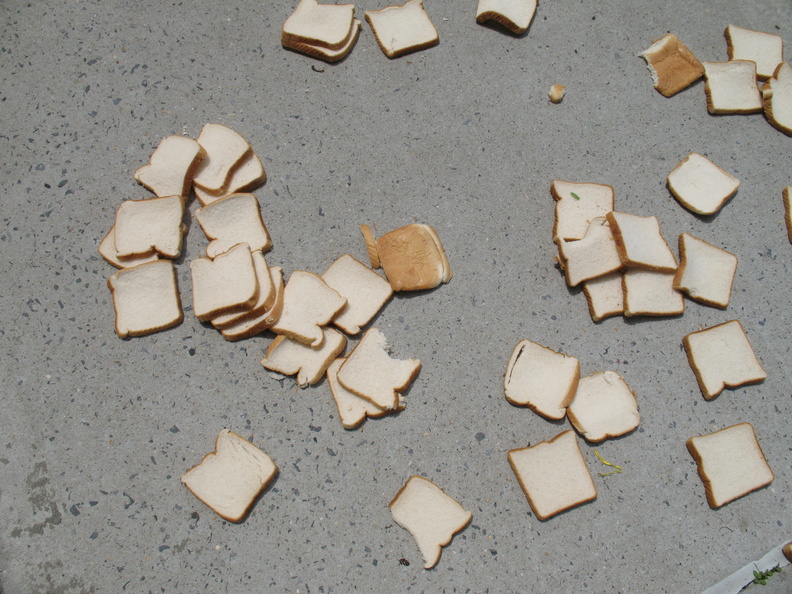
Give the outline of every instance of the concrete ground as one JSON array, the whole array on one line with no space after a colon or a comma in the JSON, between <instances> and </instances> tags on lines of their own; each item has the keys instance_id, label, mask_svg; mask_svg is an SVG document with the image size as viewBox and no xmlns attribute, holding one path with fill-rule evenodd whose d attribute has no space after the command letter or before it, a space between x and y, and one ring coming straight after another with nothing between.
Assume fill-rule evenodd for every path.
<instances>
[{"instance_id":1,"label":"concrete ground","mask_svg":"<svg viewBox=\"0 0 792 594\"><path fill-rule=\"evenodd\" d=\"M671 99L657 93L639 53L668 31L677 34L702 61L727 60L723 29L730 24L777 34L792 45L792 5L788 0L669 2L555 0L540 3L530 31L518 37L475 22L475 1L424 0L441 42L433 48L393 60L384 57L366 23L350 56L333 66L281 48L280 30L295 1L5 1L0 4L0 211L0 362L0 589L4 592L698 592L792 537L791 344L792 249L783 223L782 188L792 185L792 140L758 115L714 117L707 113L703 80ZM359 224L375 224L380 233L417 221L437 228L455 277L434 291L396 296L375 320L399 358L416 357L424 364L400 414L343 430L326 382L301 391L291 378L276 382L259 363L272 335L231 343L192 315L189 264L207 245L198 225L192 224L176 271L186 314L182 325L150 336L121 341L114 333L114 311L106 280L115 270L96 253L121 201L150 195L132 177L165 135L196 136L207 122L226 124L244 136L264 162L269 180L255 192L274 243L268 264L320 273L344 252L366 260ZM725 311L687 301L684 316L591 321L583 292L566 287L552 240L554 204L549 191L553 179L604 183L615 187L617 210L657 218L674 252L679 233L689 232L739 256L732 300ZM629 435L594 445L578 440L600 495L595 501L545 521L536 520L507 462L506 451L550 439L570 426L512 406L503 398L503 376L512 348L524 338L580 358L582 375L611 369L623 376L639 400L642 424ZM273 457L281 472L243 524L225 523L180 484L180 476L214 448L214 439L224 427L240 433ZM715 510L709 508L685 439L746 421L752 423L776 478L770 486ZM739 318L768 378L705 402L680 344L686 333ZM426 475L473 513L472 523L446 547L436 568L426 571L412 536L393 522L387 503L413 474ZM699 218L678 205L665 186L666 175L692 150L706 155L742 182L738 193L715 217ZM786 568L758 592L789 592L792 570ZM546 92L556 82L569 88L562 104L550 104ZM593 451L624 469L608 477ZM365 0L356 5L356 16L386 4Z\"/></svg>"}]
</instances>

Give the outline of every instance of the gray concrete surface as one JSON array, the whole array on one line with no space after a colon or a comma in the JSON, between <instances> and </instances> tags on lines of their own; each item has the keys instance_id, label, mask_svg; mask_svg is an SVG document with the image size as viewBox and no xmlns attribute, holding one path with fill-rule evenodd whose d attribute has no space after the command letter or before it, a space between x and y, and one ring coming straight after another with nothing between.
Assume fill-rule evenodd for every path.
<instances>
[{"instance_id":1,"label":"gray concrete surface","mask_svg":"<svg viewBox=\"0 0 792 594\"><path fill-rule=\"evenodd\" d=\"M294 7L293 1L4 1L0 41L0 247L0 383L0 588L4 592L604 592L697 592L792 537L790 418L790 309L792 249L784 229L781 189L792 184L792 141L759 116L708 116L702 81L670 100L655 92L640 52L664 33L674 31L702 60L726 60L725 26L730 24L777 33L792 45L792 4L787 0L669 2L555 0L541 3L528 34L517 37L474 23L475 1L425 0L442 42L437 47L392 61L381 53L367 24L349 58L334 66L280 48L279 29ZM148 196L132 177L164 135L195 135L206 122L226 123L247 138L264 162L270 179L257 192L274 244L268 263L320 273L343 252L366 258L358 224L373 223L383 232L414 221L435 225L451 260L453 281L431 292L394 298L376 320L399 357L418 357L424 365L401 414L344 431L325 383L306 390L269 377L259 363L270 335L232 344L192 316L188 264L207 243L194 224L177 268L186 321L169 331L124 342L114 335L112 301L105 282L113 271L96 253L121 200ZM731 303L725 312L688 301L683 317L591 322L582 292L568 289L554 263L552 182L554 178L614 185L618 210L657 217L671 246L684 230L736 253L740 260ZM591 445L580 442L600 494L596 501L544 522L536 520L506 461L506 451L551 438L569 424L549 422L505 402L501 381L512 347L524 337L579 357L584 374L613 368L637 393L643 421L633 434L595 446L604 458L622 466L625 472L605 477ZM181 486L179 476L209 452L223 427L249 437L278 463L281 473L241 526L225 523ZM709 508L685 439L744 421L752 422L776 477L774 484L715 511ZM680 344L685 333L739 318L769 376L764 384L727 391L711 402L703 400ZM392 521L387 504L411 474L426 475L473 512L473 522L445 548L437 568L425 572L412 537ZM690 151L702 152L742 181L738 194L715 217L700 219L680 207L665 188L665 176ZM791 570L783 571L760 592L789 592ZM550 105L546 92L554 82L569 87L563 103ZM385 4L366 0L357 4L357 15Z\"/></svg>"}]
</instances>

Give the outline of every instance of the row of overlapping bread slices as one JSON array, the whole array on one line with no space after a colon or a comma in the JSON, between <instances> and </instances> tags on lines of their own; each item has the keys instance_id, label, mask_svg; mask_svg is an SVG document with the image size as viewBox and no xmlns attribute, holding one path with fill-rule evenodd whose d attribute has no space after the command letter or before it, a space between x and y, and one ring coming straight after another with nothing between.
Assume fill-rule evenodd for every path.
<instances>
[{"instance_id":1,"label":"row of overlapping bread slices","mask_svg":"<svg viewBox=\"0 0 792 594\"><path fill-rule=\"evenodd\" d=\"M119 270L108 279L116 314L115 329L120 338L150 334L180 324L183 314L173 260L180 257L186 226L183 222L191 188L202 205L193 215L209 240L205 254L190 261L193 312L200 321L213 324L227 340L238 340L269 331L277 334L261 363L273 372L296 376L301 388L319 382L327 372L344 427L353 428L370 416L381 416L404 408L401 395L421 369L418 359L398 360L391 358L385 338L377 328L369 328L348 357L342 357L349 336L359 335L396 291L427 290L451 279L450 265L436 231L428 225L410 224L375 239L369 226L361 226L372 266L383 269L385 278L352 256L343 254L321 276L308 271L294 270L285 283L282 268L268 265L264 255L273 246L255 195L246 192L265 181L264 167L245 139L228 127L207 123L196 140L174 135L161 140L149 163L135 172L135 178L156 196L123 202L117 209L115 223L100 244L99 253Z\"/></svg>"}]
</instances>

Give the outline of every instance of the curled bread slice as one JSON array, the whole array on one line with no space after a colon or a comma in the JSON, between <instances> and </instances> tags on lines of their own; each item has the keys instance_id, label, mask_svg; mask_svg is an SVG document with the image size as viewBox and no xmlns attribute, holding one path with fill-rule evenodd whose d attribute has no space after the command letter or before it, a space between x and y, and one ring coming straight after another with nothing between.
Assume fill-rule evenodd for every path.
<instances>
[{"instance_id":1,"label":"curled bread slice","mask_svg":"<svg viewBox=\"0 0 792 594\"><path fill-rule=\"evenodd\" d=\"M674 289L675 272L661 272L636 269L629 269L624 272L622 279L624 299L624 315L628 317L641 316L651 316L655 317L680 315L684 313L685 302L682 294Z\"/></svg>"},{"instance_id":2,"label":"curled bread slice","mask_svg":"<svg viewBox=\"0 0 792 594\"><path fill-rule=\"evenodd\" d=\"M476 19L477 23L495 22L517 35L525 33L528 29L534 16L537 5L537 0L479 0L477 8Z\"/></svg>"},{"instance_id":3,"label":"curled bread slice","mask_svg":"<svg viewBox=\"0 0 792 594\"><path fill-rule=\"evenodd\" d=\"M323 338L320 347L316 348L284 336L279 336L271 343L261 364L266 368L284 375L297 375L297 383L302 388L319 383L328 367L343 351L346 346L346 337L341 333L331 328L322 328Z\"/></svg>"},{"instance_id":4,"label":"curled bread slice","mask_svg":"<svg viewBox=\"0 0 792 594\"><path fill-rule=\"evenodd\" d=\"M193 260L190 265L193 289L193 313L202 321L207 321L221 314L239 311L247 311L258 299L259 287L252 256L248 244L240 243L213 259L201 257Z\"/></svg>"},{"instance_id":5,"label":"curled bread slice","mask_svg":"<svg viewBox=\"0 0 792 594\"><path fill-rule=\"evenodd\" d=\"M379 10L365 12L365 17L371 28L380 47L387 57L394 58L413 52L435 46L439 41L439 36L430 18L424 9L422 0L408 0L404 5L389 6Z\"/></svg>"},{"instance_id":6,"label":"curled bread slice","mask_svg":"<svg viewBox=\"0 0 792 594\"><path fill-rule=\"evenodd\" d=\"M676 259L661 234L659 222L656 216L645 217L619 212L610 212L606 216L611 228L622 263L627 268L637 268L656 271L675 271L677 267Z\"/></svg>"},{"instance_id":7,"label":"curled bread slice","mask_svg":"<svg viewBox=\"0 0 792 594\"><path fill-rule=\"evenodd\" d=\"M189 138L174 135L164 138L159 144L150 158L150 162L137 170L134 175L137 181L160 197L176 195L187 197L193 182L193 177L206 152L198 142Z\"/></svg>"},{"instance_id":8,"label":"curled bread slice","mask_svg":"<svg viewBox=\"0 0 792 594\"><path fill-rule=\"evenodd\" d=\"M170 260L158 260L120 270L111 276L107 282L112 294L116 317L115 328L119 337L123 338L150 334L176 325L182 322L183 316L176 280L175 270Z\"/></svg>"},{"instance_id":9,"label":"curled bread slice","mask_svg":"<svg viewBox=\"0 0 792 594\"><path fill-rule=\"evenodd\" d=\"M407 389L417 375L421 367L421 362L416 359L399 360L391 358L388 353L389 347L383 334L377 328L370 328L363 336L339 369L337 375L338 380L344 388L367 400L381 409L393 409L399 406L400 393Z\"/></svg>"},{"instance_id":10,"label":"curled bread slice","mask_svg":"<svg viewBox=\"0 0 792 594\"><path fill-rule=\"evenodd\" d=\"M702 215L710 215L718 212L728 199L732 197L737 191L740 181L716 165L710 160L696 152L692 152L686 157L667 176L667 186L676 199L686 208L692 212Z\"/></svg>"},{"instance_id":11,"label":"curled bread slice","mask_svg":"<svg viewBox=\"0 0 792 594\"><path fill-rule=\"evenodd\" d=\"M243 137L233 130L225 126L217 124L205 124L202 129L196 141L206 150L206 155L201 162L194 176L193 181L195 185L209 192L218 192L224 187L233 170L240 165L251 151L251 147Z\"/></svg>"},{"instance_id":12,"label":"curled bread slice","mask_svg":"<svg viewBox=\"0 0 792 594\"><path fill-rule=\"evenodd\" d=\"M574 397L577 388L580 371L580 365L577 358L559 353L536 343L524 339L515 346L507 367L504 383L505 398L512 404L527 407L546 418L556 420L563 419L567 411L567 407Z\"/></svg>"},{"instance_id":13,"label":"curled bread slice","mask_svg":"<svg viewBox=\"0 0 792 594\"><path fill-rule=\"evenodd\" d=\"M221 314L211 319L211 323L215 328L222 329L237 325L238 322L244 318L258 317L262 312L272 309L276 296L276 287L269 269L263 254L259 251L253 251L251 254L255 272L259 288L258 297L256 301L248 310Z\"/></svg>"},{"instance_id":14,"label":"curled bread slice","mask_svg":"<svg viewBox=\"0 0 792 594\"><path fill-rule=\"evenodd\" d=\"M271 239L262 218L258 200L255 195L246 193L238 193L215 201L197 210L195 216L207 238L211 240L206 249L207 256L213 258L226 251L232 246L242 242L247 243L252 251L268 251L272 244Z\"/></svg>"},{"instance_id":15,"label":"curled bread slice","mask_svg":"<svg viewBox=\"0 0 792 594\"><path fill-rule=\"evenodd\" d=\"M340 419L343 427L349 430L356 429L368 418L377 418L400 411L405 407L404 400L400 398L395 408L381 409L369 401L344 388L337 379L337 373L347 358L339 357L330 364L326 371L327 379L338 410Z\"/></svg>"},{"instance_id":16,"label":"curled bread slice","mask_svg":"<svg viewBox=\"0 0 792 594\"><path fill-rule=\"evenodd\" d=\"M589 311L593 321L598 322L608 317L624 314L623 278L621 272L615 272L583 282L583 291L587 300Z\"/></svg>"},{"instance_id":17,"label":"curled bread slice","mask_svg":"<svg viewBox=\"0 0 792 594\"><path fill-rule=\"evenodd\" d=\"M472 518L471 512L467 511L454 499L448 495L439 487L429 480L419 476L411 476L389 505L394 520L412 534L423 556L425 570L435 566L439 560L443 547L450 543L454 535L466 527Z\"/></svg>"},{"instance_id":18,"label":"curled bread slice","mask_svg":"<svg viewBox=\"0 0 792 594\"><path fill-rule=\"evenodd\" d=\"M186 472L181 478L181 482L199 499L224 519L231 522L238 523L245 519L257 498L278 473L277 467L269 456L239 435L228 430L222 430L216 440L215 451L206 455L200 463Z\"/></svg>"},{"instance_id":19,"label":"curled bread slice","mask_svg":"<svg viewBox=\"0 0 792 594\"><path fill-rule=\"evenodd\" d=\"M311 57L323 60L329 63L338 62L347 56L354 46L358 38L361 27L361 21L357 19L353 19L352 25L348 37L342 45L337 49L330 49L321 45L317 45L291 39L283 40L282 44L285 48L305 54Z\"/></svg>"},{"instance_id":20,"label":"curled bread slice","mask_svg":"<svg viewBox=\"0 0 792 594\"><path fill-rule=\"evenodd\" d=\"M767 376L757 358L740 322L737 319L702 330L684 336L683 343L689 363L695 375L704 398L710 400L716 397L727 387L732 388L762 382Z\"/></svg>"},{"instance_id":21,"label":"curled bread slice","mask_svg":"<svg viewBox=\"0 0 792 594\"><path fill-rule=\"evenodd\" d=\"M712 433L690 438L686 442L687 449L697 464L698 472L704 485L707 500L711 508L718 508L745 495L770 484L775 479L758 441L752 425L748 423L740 423Z\"/></svg>"},{"instance_id":22,"label":"curled bread slice","mask_svg":"<svg viewBox=\"0 0 792 594\"><path fill-rule=\"evenodd\" d=\"M681 233L679 239L680 265L674 277L673 284L674 289L682 292L692 299L705 304L724 309L728 306L732 289L733 281L738 262L737 257L733 254L710 244L687 233Z\"/></svg>"},{"instance_id":23,"label":"curled bread slice","mask_svg":"<svg viewBox=\"0 0 792 594\"><path fill-rule=\"evenodd\" d=\"M782 191L785 214L785 223L789 240L792 244L792 186L788 186Z\"/></svg>"},{"instance_id":24,"label":"curled bread slice","mask_svg":"<svg viewBox=\"0 0 792 594\"><path fill-rule=\"evenodd\" d=\"M186 229L182 222L184 211L184 200L182 196L175 195L166 197L124 201L117 209L115 224L115 245L117 257L122 258L149 254L153 251L167 258L178 258L181 253L182 239Z\"/></svg>"},{"instance_id":25,"label":"curled bread slice","mask_svg":"<svg viewBox=\"0 0 792 594\"><path fill-rule=\"evenodd\" d=\"M586 440L592 442L600 442L606 439L627 434L635 429L640 421L637 400L623 378L613 371L606 371L593 374L580 379L574 398L566 411L571 423Z\"/></svg>"},{"instance_id":26,"label":"curled bread slice","mask_svg":"<svg viewBox=\"0 0 792 594\"><path fill-rule=\"evenodd\" d=\"M649 48L639 55L646 63L652 77L655 89L666 97L670 97L683 90L702 77L704 73L704 67L690 50L679 39L676 35L669 33L653 43Z\"/></svg>"},{"instance_id":27,"label":"curled bread slice","mask_svg":"<svg viewBox=\"0 0 792 594\"><path fill-rule=\"evenodd\" d=\"M196 196L203 206L205 206L219 199L235 193L246 193L251 191L262 184L266 179L266 173L263 165L259 157L251 150L238 166L233 170L230 177L225 185L221 190L213 192L208 191L196 186L195 191Z\"/></svg>"},{"instance_id":28,"label":"curled bread slice","mask_svg":"<svg viewBox=\"0 0 792 594\"><path fill-rule=\"evenodd\" d=\"M282 28L281 40L283 45L289 47L295 44L303 44L335 50L342 48L348 40L353 24L355 7L351 4L321 4L314 0L301 0L295 10L287 19Z\"/></svg>"},{"instance_id":29,"label":"curled bread slice","mask_svg":"<svg viewBox=\"0 0 792 594\"><path fill-rule=\"evenodd\" d=\"M273 267L269 269L271 280L275 293L272 305L269 309L259 312L252 312L239 318L232 324L222 328L221 333L226 340L235 341L248 338L269 329L279 317L283 306L283 273L281 267Z\"/></svg>"},{"instance_id":30,"label":"curled bread slice","mask_svg":"<svg viewBox=\"0 0 792 594\"><path fill-rule=\"evenodd\" d=\"M777 68L773 76L761 88L764 113L769 122L776 128L792 137L792 66L787 62L783 62Z\"/></svg>"},{"instance_id":31,"label":"curled bread slice","mask_svg":"<svg viewBox=\"0 0 792 594\"><path fill-rule=\"evenodd\" d=\"M727 62L704 62L705 74L705 89L708 111L712 114L747 114L761 112L763 108L761 95L757 85L756 70L756 63L748 60L731 60Z\"/></svg>"},{"instance_id":32,"label":"curled bread slice","mask_svg":"<svg viewBox=\"0 0 792 594\"><path fill-rule=\"evenodd\" d=\"M569 430L561 433L551 440L541 442L529 447L510 450L506 456L537 518L541 520L546 520L560 513L597 498L597 492L593 480L584 460L574 431Z\"/></svg>"},{"instance_id":33,"label":"curled bread slice","mask_svg":"<svg viewBox=\"0 0 792 594\"><path fill-rule=\"evenodd\" d=\"M115 244L115 224L101 241L98 250L99 254L109 263L115 267L120 269L133 267L139 264L156 261L160 258L154 250L143 254L137 254L123 258L119 258Z\"/></svg>"},{"instance_id":34,"label":"curled bread slice","mask_svg":"<svg viewBox=\"0 0 792 594\"><path fill-rule=\"evenodd\" d=\"M579 240L584 238L591 222L598 217L603 217L614 209L614 190L611 186L593 183L575 183L558 180L554 180L551 185L551 194L555 201L555 222L553 230L554 240L559 238L565 240Z\"/></svg>"},{"instance_id":35,"label":"curled bread slice","mask_svg":"<svg viewBox=\"0 0 792 594\"><path fill-rule=\"evenodd\" d=\"M783 60L783 39L778 35L742 28L732 25L728 25L724 32L726 38L729 60L746 60L753 61L756 65L756 75L761 80L765 80L771 77L777 67Z\"/></svg>"},{"instance_id":36,"label":"curled bread slice","mask_svg":"<svg viewBox=\"0 0 792 594\"><path fill-rule=\"evenodd\" d=\"M358 334L363 326L369 323L391 297L393 290L388 281L350 255L344 255L335 261L322 276L327 285L336 291L347 300L346 306L341 311L333 320L333 324L350 335Z\"/></svg>"},{"instance_id":37,"label":"curled bread slice","mask_svg":"<svg viewBox=\"0 0 792 594\"><path fill-rule=\"evenodd\" d=\"M593 219L584 238L576 241L568 241L561 239L557 239L560 263L565 272L567 284L571 286L576 286L584 281L602 276L620 270L623 265L609 223L605 217L598 217Z\"/></svg>"}]
</instances>

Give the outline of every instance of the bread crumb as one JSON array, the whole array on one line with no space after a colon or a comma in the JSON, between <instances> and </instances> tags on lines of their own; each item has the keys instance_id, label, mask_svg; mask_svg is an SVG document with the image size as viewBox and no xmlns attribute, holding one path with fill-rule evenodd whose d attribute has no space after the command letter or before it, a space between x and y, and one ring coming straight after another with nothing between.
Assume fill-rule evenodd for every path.
<instances>
[{"instance_id":1,"label":"bread crumb","mask_svg":"<svg viewBox=\"0 0 792 594\"><path fill-rule=\"evenodd\" d=\"M566 92L566 87L560 83L552 85L548 94L551 102L555 104L560 103L563 99Z\"/></svg>"}]
</instances>

